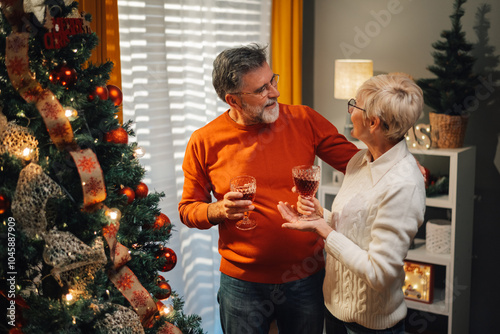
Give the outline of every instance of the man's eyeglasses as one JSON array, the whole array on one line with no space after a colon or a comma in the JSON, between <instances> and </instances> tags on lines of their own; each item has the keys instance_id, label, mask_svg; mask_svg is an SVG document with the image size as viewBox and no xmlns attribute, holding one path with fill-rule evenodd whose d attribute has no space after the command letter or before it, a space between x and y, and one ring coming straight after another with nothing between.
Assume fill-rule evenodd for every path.
<instances>
[{"instance_id":1,"label":"man's eyeglasses","mask_svg":"<svg viewBox=\"0 0 500 334\"><path fill-rule=\"evenodd\" d=\"M270 87L268 86L271 86L276 89L279 81L279 74L273 74L273 75L269 83L266 84L257 90L257 91L249 93L245 92L240 92L234 93L232 94L251 95L255 95L260 96L263 98L267 97L269 95Z\"/></svg>"},{"instance_id":2,"label":"man's eyeglasses","mask_svg":"<svg viewBox=\"0 0 500 334\"><path fill-rule=\"evenodd\" d=\"M356 108L358 109L366 112L366 110L356 106L356 99L353 98L349 100L347 104L348 106L348 113L350 114L352 113L352 109L350 108Z\"/></svg>"}]
</instances>

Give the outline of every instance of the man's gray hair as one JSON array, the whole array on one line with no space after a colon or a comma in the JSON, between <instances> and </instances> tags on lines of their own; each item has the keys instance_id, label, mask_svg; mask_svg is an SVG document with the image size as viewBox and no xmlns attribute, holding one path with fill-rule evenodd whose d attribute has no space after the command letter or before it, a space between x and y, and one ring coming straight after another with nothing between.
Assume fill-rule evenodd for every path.
<instances>
[{"instance_id":1,"label":"man's gray hair","mask_svg":"<svg viewBox=\"0 0 500 334\"><path fill-rule=\"evenodd\" d=\"M212 82L218 96L221 100L225 102L225 95L228 93L234 93L239 91L242 77L249 72L260 68L267 60L266 50L267 46L262 47L257 44L251 44L246 46L228 49L220 53L216 58L213 63Z\"/></svg>"}]
</instances>

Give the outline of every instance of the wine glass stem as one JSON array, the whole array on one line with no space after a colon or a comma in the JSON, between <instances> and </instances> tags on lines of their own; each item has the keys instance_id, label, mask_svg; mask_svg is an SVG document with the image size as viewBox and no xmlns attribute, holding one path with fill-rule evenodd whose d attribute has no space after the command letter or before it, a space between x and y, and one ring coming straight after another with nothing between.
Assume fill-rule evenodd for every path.
<instances>
[{"instance_id":1,"label":"wine glass stem","mask_svg":"<svg viewBox=\"0 0 500 334\"><path fill-rule=\"evenodd\" d=\"M244 216L243 220L246 221L248 221L249 217L248 219L248 212L244 212Z\"/></svg>"}]
</instances>

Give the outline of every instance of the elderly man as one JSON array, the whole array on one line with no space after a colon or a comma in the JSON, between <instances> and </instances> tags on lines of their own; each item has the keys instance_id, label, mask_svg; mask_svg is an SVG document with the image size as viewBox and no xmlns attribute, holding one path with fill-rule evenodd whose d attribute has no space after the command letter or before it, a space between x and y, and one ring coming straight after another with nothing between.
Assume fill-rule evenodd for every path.
<instances>
[{"instance_id":1,"label":"elderly man","mask_svg":"<svg viewBox=\"0 0 500 334\"><path fill-rule=\"evenodd\" d=\"M222 51L214 61L213 84L218 96L230 106L228 110L205 126L194 132L187 146L183 167L185 178L182 199L179 205L181 221L189 227L207 229L216 226L219 230L219 251L221 255L221 279L218 297L222 327L225 333L237 334L254 333L268 333L272 321L276 319L280 333L321 334L323 330L324 312L322 285L324 274L323 239L314 233L305 233L281 228L283 220L276 207L278 200L293 202L298 198L291 190L293 185L291 171L295 165L313 164L317 156L340 171L344 171L349 160L359 149L346 140L328 120L307 106L284 105L277 103L279 74L274 74L267 61L265 49L256 44ZM258 181L255 201L243 200L241 193L230 191L230 179L240 175L251 175ZM256 229L239 231L234 224L243 217L245 211L251 211L251 218L257 222ZM212 203L212 195L218 200Z\"/></svg>"}]
</instances>

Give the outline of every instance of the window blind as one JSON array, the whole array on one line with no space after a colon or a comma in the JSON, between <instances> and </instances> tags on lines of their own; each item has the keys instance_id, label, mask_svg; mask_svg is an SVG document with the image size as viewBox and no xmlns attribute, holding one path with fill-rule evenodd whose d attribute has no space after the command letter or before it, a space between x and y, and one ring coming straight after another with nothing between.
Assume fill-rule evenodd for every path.
<instances>
[{"instance_id":1,"label":"window blind","mask_svg":"<svg viewBox=\"0 0 500 334\"><path fill-rule=\"evenodd\" d=\"M177 207L182 191L183 175L181 166L186 145L192 132L227 110L228 106L217 98L211 79L213 61L217 54L227 48L255 42L267 45L270 39L271 0L139 0L133 1L119 0L118 4L124 121L133 120L133 128L137 136L129 141L135 141L147 152L140 160L147 172L144 181L151 191L165 192L166 196L161 202L162 210L171 220L175 227L174 234L168 244L177 254L179 258L176 268L166 275L172 287L179 295L184 296L186 313L195 313L202 316L204 329L210 333L221 333L218 323L218 313L216 299L219 281L217 244L218 234L215 228L210 231L189 230L179 222Z\"/></svg>"}]
</instances>

